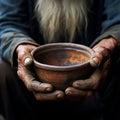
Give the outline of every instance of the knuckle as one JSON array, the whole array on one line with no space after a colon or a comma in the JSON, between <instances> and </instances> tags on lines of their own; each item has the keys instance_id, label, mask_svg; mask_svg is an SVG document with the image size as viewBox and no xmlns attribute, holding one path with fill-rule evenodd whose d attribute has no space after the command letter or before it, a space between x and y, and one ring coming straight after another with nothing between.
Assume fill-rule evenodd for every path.
<instances>
[{"instance_id":1,"label":"knuckle","mask_svg":"<svg viewBox=\"0 0 120 120\"><path fill-rule=\"evenodd\" d=\"M30 91L32 91L32 87L31 82L27 82L26 85L27 89Z\"/></svg>"}]
</instances>

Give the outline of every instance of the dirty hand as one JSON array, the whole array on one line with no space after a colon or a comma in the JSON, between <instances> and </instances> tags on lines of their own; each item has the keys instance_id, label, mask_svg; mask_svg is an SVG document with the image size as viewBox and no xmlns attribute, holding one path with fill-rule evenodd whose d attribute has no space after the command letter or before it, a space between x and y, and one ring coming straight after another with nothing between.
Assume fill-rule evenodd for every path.
<instances>
[{"instance_id":1,"label":"dirty hand","mask_svg":"<svg viewBox=\"0 0 120 120\"><path fill-rule=\"evenodd\" d=\"M32 92L36 99L36 100L40 101L49 100L55 100L62 99L64 97L64 93L63 92L59 90L53 91L53 87L52 85L47 83L43 83L40 81L36 80L36 78L32 68L32 62L33 62L32 60L31 51L37 47L35 45L27 44L22 44L17 47L16 51L18 58L17 57L18 65L18 69L17 73L19 77L24 83L27 89L31 92Z\"/></svg>"},{"instance_id":2,"label":"dirty hand","mask_svg":"<svg viewBox=\"0 0 120 120\"><path fill-rule=\"evenodd\" d=\"M108 73L108 69L110 64L111 56L112 52L113 52L117 45L117 41L113 38L107 38L100 41L100 42L95 45L92 49L93 49L95 53L91 60L90 59L90 64L94 67L96 68L92 75L90 75L90 77L86 79L76 80L77 81L73 82L72 87L68 87L65 92L67 96L74 99L75 97L75 99L79 99L89 96L93 95L93 93L98 87L101 83L105 81L106 78Z\"/></svg>"}]
</instances>

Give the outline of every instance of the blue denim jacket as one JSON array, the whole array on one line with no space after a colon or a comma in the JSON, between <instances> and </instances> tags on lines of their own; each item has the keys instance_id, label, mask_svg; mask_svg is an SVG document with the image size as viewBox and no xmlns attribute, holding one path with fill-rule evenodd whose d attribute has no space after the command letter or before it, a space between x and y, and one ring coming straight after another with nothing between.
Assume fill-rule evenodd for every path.
<instances>
[{"instance_id":1,"label":"blue denim jacket","mask_svg":"<svg viewBox=\"0 0 120 120\"><path fill-rule=\"evenodd\" d=\"M40 32L36 18L34 14L34 9L35 1L37 0L0 0L0 56L4 58L4 59L12 64L13 62L13 54L15 49L17 45L24 42L25 43L40 44L44 44L44 40L41 33ZM120 1L118 0L93 0L93 4L91 5L88 17L89 22L88 23L88 29L86 34L86 38L81 37L75 42L80 43L89 46L96 43L96 41L100 40L100 39L108 36L112 36L116 38L118 40L120 40Z\"/></svg>"}]
</instances>

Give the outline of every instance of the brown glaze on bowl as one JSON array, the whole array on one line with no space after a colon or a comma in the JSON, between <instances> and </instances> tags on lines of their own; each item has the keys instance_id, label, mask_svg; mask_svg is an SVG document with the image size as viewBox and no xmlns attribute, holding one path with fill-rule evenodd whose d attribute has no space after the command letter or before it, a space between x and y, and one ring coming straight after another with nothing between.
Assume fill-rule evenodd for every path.
<instances>
[{"instance_id":1,"label":"brown glaze on bowl","mask_svg":"<svg viewBox=\"0 0 120 120\"><path fill-rule=\"evenodd\" d=\"M42 45L32 51L32 53L34 64L34 68L37 75L41 81L50 83L57 89L65 90L67 88L65 87L71 86L71 85L74 80L83 79L90 75L93 70L93 69L90 64L89 61L91 57L94 53L92 49L86 46L72 43L52 43L50 44Z\"/></svg>"}]
</instances>

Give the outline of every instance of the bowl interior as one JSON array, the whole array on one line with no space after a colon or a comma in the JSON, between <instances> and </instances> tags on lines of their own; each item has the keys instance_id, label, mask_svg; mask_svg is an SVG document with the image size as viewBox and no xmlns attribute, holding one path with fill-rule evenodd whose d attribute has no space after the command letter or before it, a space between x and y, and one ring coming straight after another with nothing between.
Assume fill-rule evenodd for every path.
<instances>
[{"instance_id":1,"label":"bowl interior","mask_svg":"<svg viewBox=\"0 0 120 120\"><path fill-rule=\"evenodd\" d=\"M89 60L89 56L81 51L79 50L74 50L70 48L62 48L64 49L60 48L52 48L54 49L50 49L37 52L34 57L36 61L38 61L40 63L49 65L60 66L69 66L78 64L82 64L83 62L87 62Z\"/></svg>"},{"instance_id":2,"label":"bowl interior","mask_svg":"<svg viewBox=\"0 0 120 120\"><path fill-rule=\"evenodd\" d=\"M60 66L58 67L67 66L73 66L87 63L87 61L88 63L92 53L91 49L90 49L87 47L81 45L71 44L67 44L63 43L65 44L55 43L57 44L52 44L44 45L40 47L37 48L37 49L33 51L33 57L35 61L36 62L38 62L36 63L41 65L56 66Z\"/></svg>"}]
</instances>

